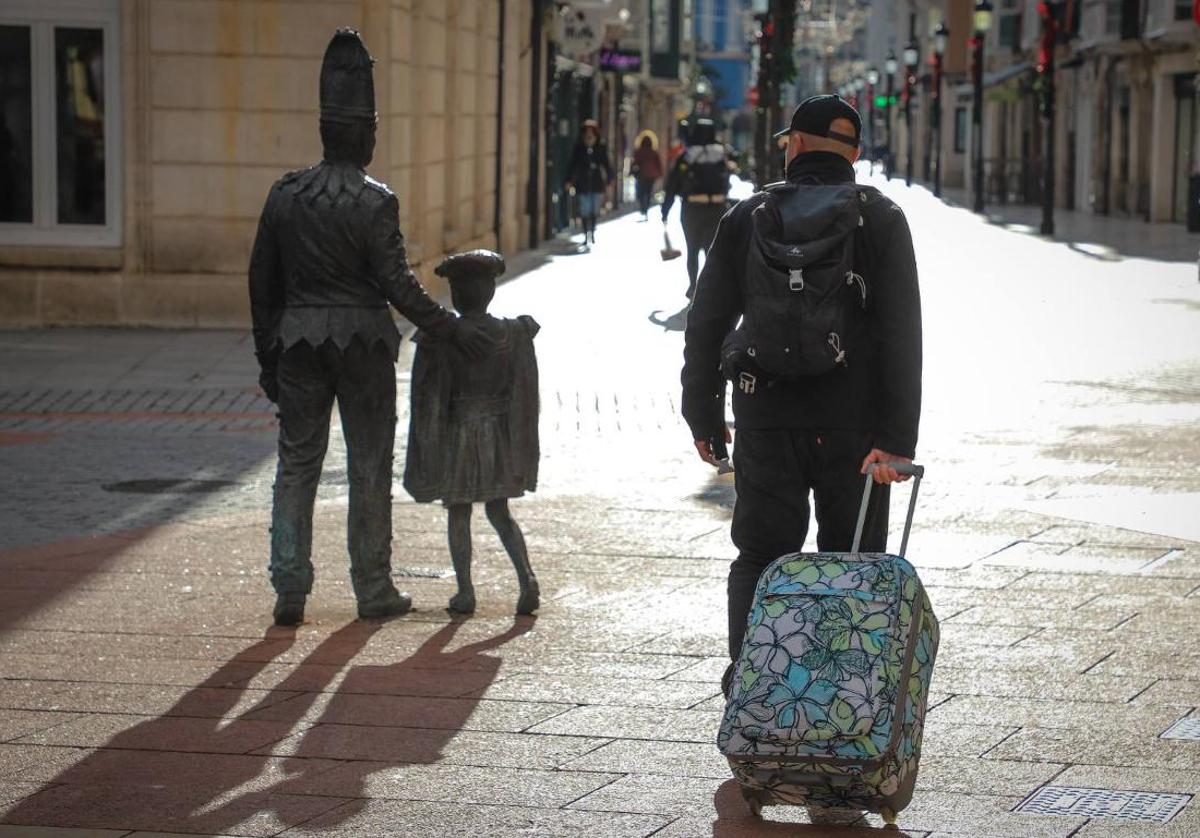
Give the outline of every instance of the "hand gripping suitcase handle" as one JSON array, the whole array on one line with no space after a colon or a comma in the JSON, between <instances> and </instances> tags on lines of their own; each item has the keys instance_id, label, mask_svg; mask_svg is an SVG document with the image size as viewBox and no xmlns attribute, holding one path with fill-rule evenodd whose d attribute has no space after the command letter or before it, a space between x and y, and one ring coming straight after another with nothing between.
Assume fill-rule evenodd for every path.
<instances>
[{"instance_id":1,"label":"hand gripping suitcase handle","mask_svg":"<svg viewBox=\"0 0 1200 838\"><path fill-rule=\"evenodd\" d=\"M892 462L890 463L873 463L868 469L865 480L865 485L851 549L851 553L858 553L860 545L873 484L873 473L877 466L888 465L899 473L909 475L914 478L900 550L898 555L905 556L911 527L914 515L919 486L924 474L924 466L915 464Z\"/></svg>"}]
</instances>

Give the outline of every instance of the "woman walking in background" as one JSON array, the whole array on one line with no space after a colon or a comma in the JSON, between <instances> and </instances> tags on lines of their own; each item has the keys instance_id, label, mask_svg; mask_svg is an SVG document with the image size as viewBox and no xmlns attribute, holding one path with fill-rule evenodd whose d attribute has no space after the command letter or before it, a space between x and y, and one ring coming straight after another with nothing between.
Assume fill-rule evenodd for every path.
<instances>
[{"instance_id":1,"label":"woman walking in background","mask_svg":"<svg viewBox=\"0 0 1200 838\"><path fill-rule=\"evenodd\" d=\"M653 131L645 129L637 137L631 172L636 177L636 195L640 211L645 221L647 218L656 182L663 176L663 166L658 150L658 139Z\"/></svg>"},{"instance_id":2,"label":"woman walking in background","mask_svg":"<svg viewBox=\"0 0 1200 838\"><path fill-rule=\"evenodd\" d=\"M585 120L581 126L580 138L573 151L567 174L566 188L575 190L577 201L577 211L582 221L585 237L584 243L594 243L596 219L602 206L605 190L615 178L607 149L600 137L599 124L594 120Z\"/></svg>"}]
</instances>

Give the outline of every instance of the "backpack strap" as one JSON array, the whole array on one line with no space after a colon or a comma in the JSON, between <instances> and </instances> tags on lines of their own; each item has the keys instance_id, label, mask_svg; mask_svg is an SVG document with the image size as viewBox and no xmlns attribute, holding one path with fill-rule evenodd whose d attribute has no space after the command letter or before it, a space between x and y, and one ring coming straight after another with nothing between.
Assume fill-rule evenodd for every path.
<instances>
[{"instance_id":1,"label":"backpack strap","mask_svg":"<svg viewBox=\"0 0 1200 838\"><path fill-rule=\"evenodd\" d=\"M879 190L875 187L856 184L860 203L860 225L855 234L855 248L853 260L853 270L864 280L864 294L866 282L873 283L876 278L875 272L876 266L872 257L870 245L871 225L867 220L866 210L880 201L883 197Z\"/></svg>"}]
</instances>

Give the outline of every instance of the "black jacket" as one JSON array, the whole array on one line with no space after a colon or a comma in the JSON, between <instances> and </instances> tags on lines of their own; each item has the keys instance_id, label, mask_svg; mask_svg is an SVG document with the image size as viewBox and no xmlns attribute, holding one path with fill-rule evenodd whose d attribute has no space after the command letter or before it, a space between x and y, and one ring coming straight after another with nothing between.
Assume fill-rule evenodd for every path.
<instances>
[{"instance_id":1,"label":"black jacket","mask_svg":"<svg viewBox=\"0 0 1200 838\"><path fill-rule=\"evenodd\" d=\"M421 329L442 337L453 327L454 317L428 296L409 266L398 219L398 200L387 186L367 176L363 170L350 164L323 162L311 168L287 174L271 187L261 217L249 267L249 288L255 348L265 372L269 372L278 351L304 340L315 347L330 339L341 349L357 336L369 345L382 340L395 358L401 338L388 308L389 303Z\"/></svg>"},{"instance_id":2,"label":"black jacket","mask_svg":"<svg viewBox=\"0 0 1200 838\"><path fill-rule=\"evenodd\" d=\"M873 433L873 446L899 456L915 456L920 411L922 352L920 301L916 266L909 227L898 205L878 194L862 207L863 226L856 241L855 270L863 275L869 291L866 321L857 334L852 365L800 382L760 383L752 396L734 389L733 406L737 429L865 430ZM687 320L684 355L682 413L697 440L723 433L725 381L719 369L721 343L743 314L742 278L752 226L751 212L765 199L761 192L733 207L723 218L715 236ZM853 182L855 170L843 157L826 151L801 154L788 167L787 180L826 183Z\"/></svg>"},{"instance_id":3,"label":"black jacket","mask_svg":"<svg viewBox=\"0 0 1200 838\"><path fill-rule=\"evenodd\" d=\"M573 150L567 173L567 181L573 185L578 193L594 193L603 192L608 184L615 178L606 145L598 141L591 147L582 142L577 143Z\"/></svg>"}]
</instances>

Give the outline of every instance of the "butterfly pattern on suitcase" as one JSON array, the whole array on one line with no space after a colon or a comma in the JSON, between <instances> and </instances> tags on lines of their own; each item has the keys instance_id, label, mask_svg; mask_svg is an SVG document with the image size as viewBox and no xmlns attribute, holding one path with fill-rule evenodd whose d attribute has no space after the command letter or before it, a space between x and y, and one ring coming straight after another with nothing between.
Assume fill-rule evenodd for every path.
<instances>
[{"instance_id":1,"label":"butterfly pattern on suitcase","mask_svg":"<svg viewBox=\"0 0 1200 838\"><path fill-rule=\"evenodd\" d=\"M929 684L938 642L938 624L915 571L905 559L887 554L789 554L774 561L761 576L717 742L745 791L758 791L763 801L898 811L909 802L915 781Z\"/></svg>"}]
</instances>

